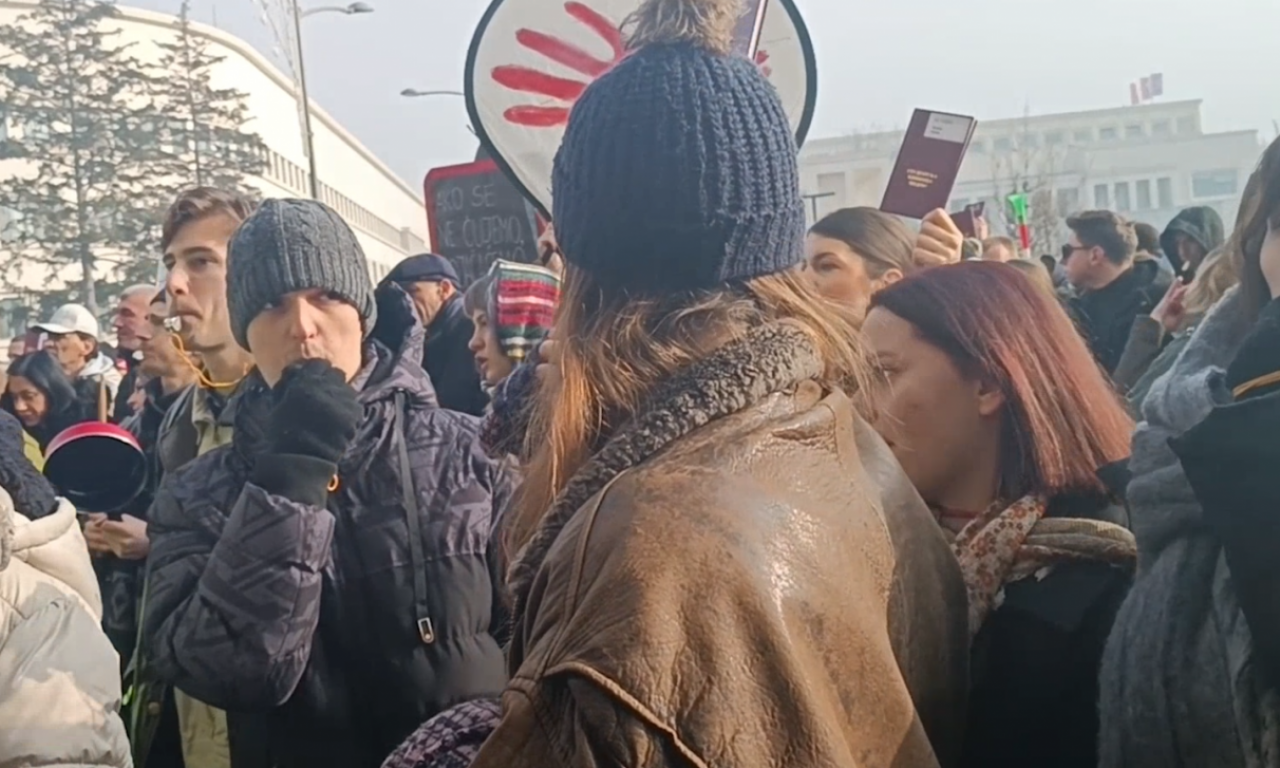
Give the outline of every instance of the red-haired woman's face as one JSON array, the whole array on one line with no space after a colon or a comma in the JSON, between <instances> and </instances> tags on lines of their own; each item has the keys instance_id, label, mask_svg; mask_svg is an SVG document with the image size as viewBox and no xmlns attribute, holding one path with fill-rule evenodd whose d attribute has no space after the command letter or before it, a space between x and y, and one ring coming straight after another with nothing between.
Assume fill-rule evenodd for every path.
<instances>
[{"instance_id":1,"label":"red-haired woman's face","mask_svg":"<svg viewBox=\"0 0 1280 768\"><path fill-rule=\"evenodd\" d=\"M893 270L879 280L872 278L867 269L867 263L863 256L841 240L810 234L806 239L806 271L822 295L831 300L854 308L859 317L864 314L873 294L885 285L901 279L901 272Z\"/></svg>"},{"instance_id":2,"label":"red-haired woman's face","mask_svg":"<svg viewBox=\"0 0 1280 768\"><path fill-rule=\"evenodd\" d=\"M885 374L885 382L877 400L879 411L874 427L882 435L923 498L931 505L977 512L993 501L998 481L1000 414L1005 398L979 381L967 377L944 351L923 339L911 324L886 309L878 307L870 311L862 328L867 345Z\"/></svg>"}]
</instances>

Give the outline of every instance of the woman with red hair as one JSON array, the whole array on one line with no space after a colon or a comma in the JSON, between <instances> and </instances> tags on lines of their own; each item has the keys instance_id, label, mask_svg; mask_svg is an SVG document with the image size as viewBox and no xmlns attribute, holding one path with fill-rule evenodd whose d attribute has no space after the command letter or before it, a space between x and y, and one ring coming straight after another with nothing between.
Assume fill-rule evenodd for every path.
<instances>
[{"instance_id":1,"label":"woman with red hair","mask_svg":"<svg viewBox=\"0 0 1280 768\"><path fill-rule=\"evenodd\" d=\"M1061 306L1027 277L999 263L969 262L921 271L874 294L862 332L884 376L876 425L944 530L962 567L969 596L972 680L963 766L1074 766L1096 766L1098 667L1111 624L1130 583L1136 548L1115 486L1100 479L1098 470L1127 458L1132 422Z\"/></svg>"}]
</instances>

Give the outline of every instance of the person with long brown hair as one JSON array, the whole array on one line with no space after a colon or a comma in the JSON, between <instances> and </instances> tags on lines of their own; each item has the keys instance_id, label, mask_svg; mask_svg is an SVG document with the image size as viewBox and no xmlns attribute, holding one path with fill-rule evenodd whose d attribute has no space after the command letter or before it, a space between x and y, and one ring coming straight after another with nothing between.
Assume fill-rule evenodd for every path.
<instances>
[{"instance_id":1,"label":"person with long brown hair","mask_svg":"<svg viewBox=\"0 0 1280 768\"><path fill-rule=\"evenodd\" d=\"M832 212L812 226L806 240L806 271L824 297L849 306L859 320L864 316L871 296L877 291L923 268L961 261L965 237L945 210L934 210L923 220L920 231L914 235L899 217L868 207L852 207Z\"/></svg>"},{"instance_id":2,"label":"person with long brown hair","mask_svg":"<svg viewBox=\"0 0 1280 768\"><path fill-rule=\"evenodd\" d=\"M862 330L884 376L876 426L949 537L966 581L972 642L972 682L962 767L1024 766L1078 768L1095 765L1097 731L1097 671L1112 619L1130 580L1136 549L1115 489L1100 479L1099 471L1126 458L1132 423L1055 296L1004 263L969 262L926 270L877 292Z\"/></svg>"},{"instance_id":3,"label":"person with long brown hair","mask_svg":"<svg viewBox=\"0 0 1280 768\"><path fill-rule=\"evenodd\" d=\"M553 170L555 232L567 265L556 327L558 373L541 392L531 431L537 442L517 504L509 515L510 587L515 614L508 663L512 677L496 729L480 749L471 768L628 765L739 768L952 764L961 734L968 665L963 584L943 538L882 441L859 416L848 393L866 378L866 362L847 313L822 300L800 272L805 224L794 137L776 92L750 60L730 53L740 8L734 0L646 0L628 25L631 54L587 88L573 109Z\"/></svg>"},{"instance_id":4,"label":"person with long brown hair","mask_svg":"<svg viewBox=\"0 0 1280 768\"><path fill-rule=\"evenodd\" d=\"M1118 615L1102 668L1100 764L1106 768L1152 768L1175 765L1191 768L1241 768L1275 764L1280 751L1280 567L1279 493L1274 478L1280 459L1280 304L1280 143L1277 139L1266 151L1246 187L1235 230L1225 247L1240 250L1242 279L1204 318L1167 374L1154 383L1142 407L1143 421L1135 432L1128 499L1142 563L1132 590Z\"/></svg>"}]
</instances>

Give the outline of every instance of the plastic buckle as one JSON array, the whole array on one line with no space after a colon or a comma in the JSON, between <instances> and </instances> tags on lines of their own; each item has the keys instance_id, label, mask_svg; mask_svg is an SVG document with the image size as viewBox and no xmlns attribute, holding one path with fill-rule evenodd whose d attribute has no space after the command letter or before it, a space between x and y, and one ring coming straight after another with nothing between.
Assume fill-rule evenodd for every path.
<instances>
[{"instance_id":1,"label":"plastic buckle","mask_svg":"<svg viewBox=\"0 0 1280 768\"><path fill-rule=\"evenodd\" d=\"M436 636L433 624L429 617L418 618L417 624L419 632L420 638L424 644L430 644L434 643Z\"/></svg>"}]
</instances>

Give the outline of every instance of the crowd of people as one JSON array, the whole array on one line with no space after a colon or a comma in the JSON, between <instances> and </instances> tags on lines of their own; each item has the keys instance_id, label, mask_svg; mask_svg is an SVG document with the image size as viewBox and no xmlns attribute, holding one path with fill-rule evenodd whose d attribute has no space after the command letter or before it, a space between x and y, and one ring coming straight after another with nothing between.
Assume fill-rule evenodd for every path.
<instances>
[{"instance_id":1,"label":"crowd of people","mask_svg":"<svg viewBox=\"0 0 1280 768\"><path fill-rule=\"evenodd\" d=\"M251 200L229 190L189 189L161 222L165 284L127 289L114 310L115 361L96 317L68 304L14 342L0 412L0 764L210 768L515 768L539 766L1253 767L1280 761L1280 566L1270 469L1280 408L1280 140L1265 149L1231 231L1211 208L1184 210L1162 233L1105 209L1072 215L1060 255L1034 259L1010 238L967 239L943 210L913 228L874 208L841 209L807 226L793 135L776 93L750 61L730 53L732 14L649 0L630 31L633 53L588 87L574 107L554 168L555 207L535 264L500 262L471 286L438 254L411 256L373 285L357 237L338 214L315 200ZM79 423L110 421L129 431L146 461L146 482L122 509L77 509L39 468L56 436Z\"/></svg>"}]
</instances>

